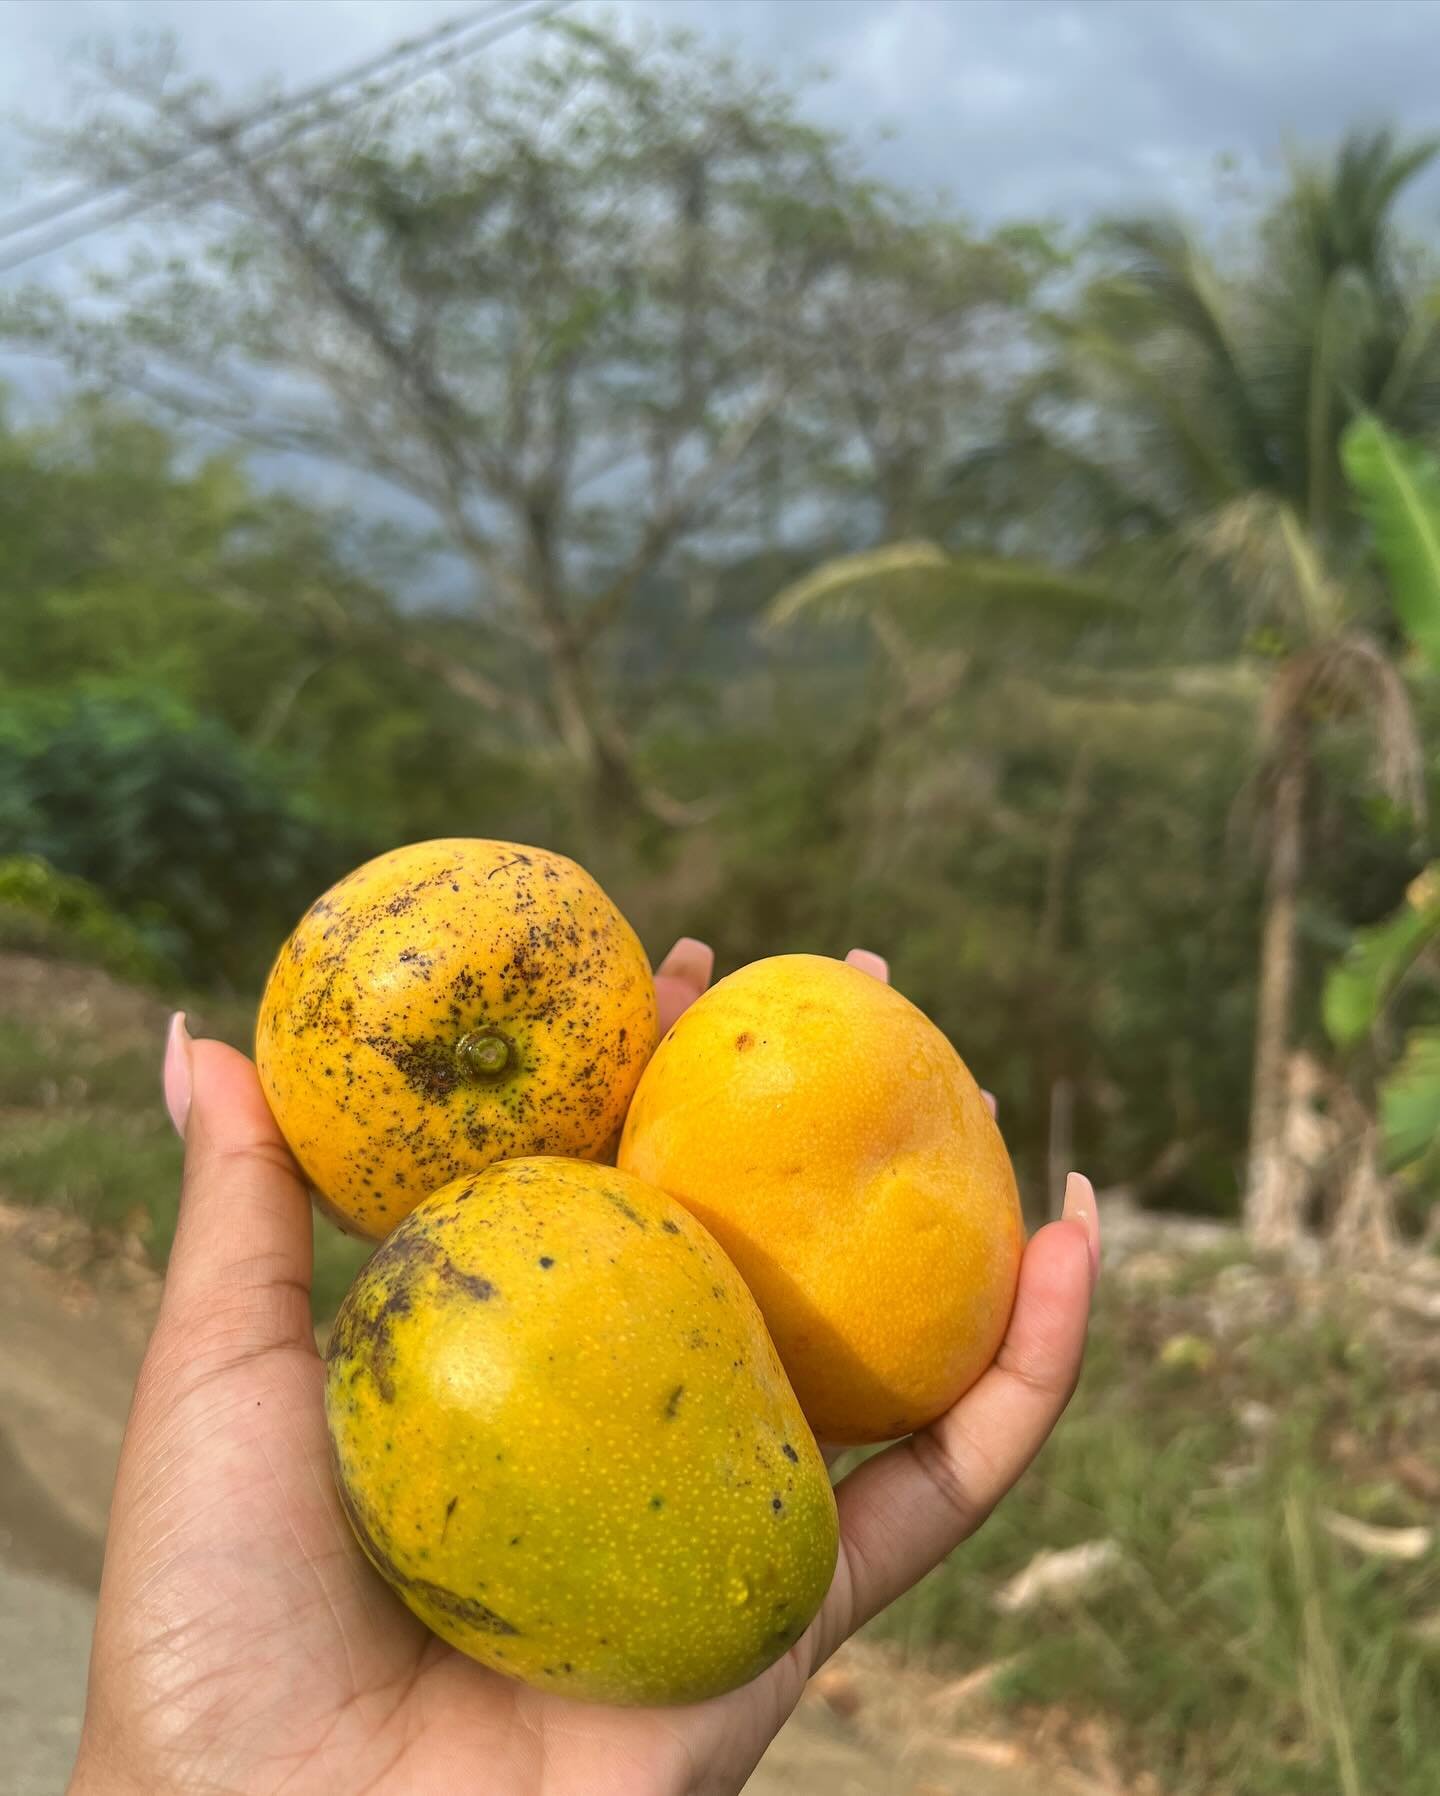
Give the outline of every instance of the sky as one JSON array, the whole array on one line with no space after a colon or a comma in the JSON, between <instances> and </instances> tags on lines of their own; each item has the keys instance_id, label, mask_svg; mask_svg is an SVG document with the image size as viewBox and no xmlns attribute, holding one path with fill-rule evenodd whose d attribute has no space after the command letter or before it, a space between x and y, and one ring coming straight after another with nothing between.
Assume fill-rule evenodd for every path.
<instances>
[{"instance_id":1,"label":"sky","mask_svg":"<svg viewBox=\"0 0 1440 1796\"><path fill-rule=\"evenodd\" d=\"M1261 194L1282 168L1285 145L1324 146L1349 125L1387 121L1417 133L1436 124L1435 72L1440 66L1440 0L609 0L570 0L575 15L615 15L628 25L683 25L800 88L813 118L848 132L875 173L935 195L980 224L1036 215L1078 223L1105 212L1176 207L1192 218L1218 217L1221 190ZM240 110L269 82L294 91L478 7L477 0L0 0L0 239L9 212L46 194L28 165L22 117L42 126L66 121L85 45L159 30L175 34L186 66L214 81ZM0 383L24 409L44 409L64 388L60 369L0 350ZM125 240L102 235L23 270L63 286L81 277L86 259L121 260ZM1439 169L1406 202L1422 221L1440 219ZM518 31L490 55L522 52L528 31ZM1234 159L1222 181L1220 158Z\"/></svg>"},{"instance_id":2,"label":"sky","mask_svg":"<svg viewBox=\"0 0 1440 1796\"><path fill-rule=\"evenodd\" d=\"M579 0L574 11L682 24L732 45L796 84L824 69L806 102L814 116L856 134L873 169L904 183L947 194L960 210L980 221L1039 214L1071 219L1135 205L1214 205L1217 157L1229 152L1257 182L1277 167L1286 140L1322 145L1350 123L1392 119L1419 131L1435 122L1435 70L1440 67L1440 4L1435 0L619 0L610 6ZM267 77L304 84L469 8L463 0L0 0L0 212L26 193L19 136L9 117L20 110L40 121L64 118L77 44L88 38L160 28L174 31L189 62L241 100ZM1415 203L1440 213L1440 177Z\"/></svg>"}]
</instances>

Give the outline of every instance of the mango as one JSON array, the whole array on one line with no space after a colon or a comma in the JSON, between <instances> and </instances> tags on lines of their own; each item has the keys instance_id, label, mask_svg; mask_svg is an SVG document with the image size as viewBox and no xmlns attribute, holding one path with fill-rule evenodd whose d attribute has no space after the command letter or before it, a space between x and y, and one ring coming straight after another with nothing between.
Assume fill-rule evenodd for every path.
<instances>
[{"instance_id":1,"label":"mango","mask_svg":"<svg viewBox=\"0 0 1440 1796\"><path fill-rule=\"evenodd\" d=\"M715 1696L755 1677L799 1639L827 1591L837 1558L837 1515L825 1467L742 1279L703 1228L672 1200L625 1173L591 1163L541 1157L514 1160L452 1183L417 1206L373 1255L342 1304L327 1347L325 1402L339 1492L363 1551L408 1607L439 1636L481 1663L547 1691L610 1704L674 1704Z\"/></svg>"},{"instance_id":2,"label":"mango","mask_svg":"<svg viewBox=\"0 0 1440 1796\"><path fill-rule=\"evenodd\" d=\"M908 1434L939 1417L995 1359L1012 1307L1024 1237L1017 1186L1001 1135L968 1068L942 1032L899 992L842 962L796 953L755 962L719 982L682 1014L660 1044L639 1083L622 1137L617 1164L673 1196L714 1235L753 1291L806 1416L821 1441L856 1444Z\"/></svg>"},{"instance_id":3,"label":"mango","mask_svg":"<svg viewBox=\"0 0 1440 1796\"><path fill-rule=\"evenodd\" d=\"M628 1102L658 1034L654 984L643 948L618 909L583 868L553 852L489 840L449 839L416 844L379 856L345 877L312 906L281 950L265 988L257 1023L256 1063L272 1113L323 1207L350 1232L381 1239L428 1191L504 1158L540 1153L611 1158Z\"/></svg>"}]
</instances>

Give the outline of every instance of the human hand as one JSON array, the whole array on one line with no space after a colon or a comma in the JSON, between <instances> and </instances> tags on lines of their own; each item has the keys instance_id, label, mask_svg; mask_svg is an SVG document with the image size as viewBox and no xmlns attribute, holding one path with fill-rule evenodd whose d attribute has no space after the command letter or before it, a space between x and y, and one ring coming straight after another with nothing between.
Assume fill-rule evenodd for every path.
<instances>
[{"instance_id":1,"label":"human hand","mask_svg":"<svg viewBox=\"0 0 1440 1796\"><path fill-rule=\"evenodd\" d=\"M245 1056L214 1041L191 1041L177 1016L166 1055L165 1094L187 1147L181 1209L160 1315L138 1381L114 1493L83 1733L70 1796L331 1796L339 1790L394 1796L724 1796L739 1790L815 1671L844 1640L974 1531L1019 1476L1057 1421L1078 1377L1098 1252L1098 1223L1089 1182L1072 1174L1063 1217L1028 1242L1010 1327L994 1367L935 1425L867 1460L836 1488L842 1538L835 1579L820 1612L797 1644L761 1677L720 1699L676 1709L602 1709L533 1690L476 1665L427 1632L378 1579L355 1544L334 1490L322 1404L323 1371L310 1321L311 1203ZM714 958L702 943L681 941L656 975L664 1027L708 985ZM851 962L883 979L885 962L856 950Z\"/></svg>"}]
</instances>

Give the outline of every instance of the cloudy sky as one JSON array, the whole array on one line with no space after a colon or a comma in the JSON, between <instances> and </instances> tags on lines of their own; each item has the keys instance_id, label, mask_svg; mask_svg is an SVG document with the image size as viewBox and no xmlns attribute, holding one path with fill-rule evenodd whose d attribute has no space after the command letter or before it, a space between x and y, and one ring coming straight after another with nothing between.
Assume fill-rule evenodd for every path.
<instances>
[{"instance_id":1,"label":"cloudy sky","mask_svg":"<svg viewBox=\"0 0 1440 1796\"><path fill-rule=\"evenodd\" d=\"M859 133L877 170L948 194L978 219L1039 212L1080 218L1099 208L1143 203L1209 204L1217 156L1234 152L1246 174L1273 169L1286 141L1325 142L1348 123L1390 119L1419 130L1435 123L1440 7L1435 0L622 0L607 8L582 0L575 10L686 23L798 81L824 67L808 102L815 116ZM0 216L23 190L19 138L5 117L21 110L41 119L63 114L74 48L86 38L159 27L174 30L192 64L242 97L254 83L276 75L301 85L467 9L464 0L0 0ZM1416 203L1440 214L1440 179Z\"/></svg>"}]
</instances>

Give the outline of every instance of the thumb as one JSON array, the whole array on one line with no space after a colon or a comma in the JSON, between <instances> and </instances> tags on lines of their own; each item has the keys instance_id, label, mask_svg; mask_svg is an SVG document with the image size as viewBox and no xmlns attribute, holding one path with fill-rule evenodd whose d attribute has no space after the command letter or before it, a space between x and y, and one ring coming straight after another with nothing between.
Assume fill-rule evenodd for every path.
<instances>
[{"instance_id":1,"label":"thumb","mask_svg":"<svg viewBox=\"0 0 1440 1796\"><path fill-rule=\"evenodd\" d=\"M164 1079L166 1103L185 1142L185 1162L178 1221L165 1286L163 1315L195 1339L224 1337L227 1348L241 1358L278 1346L313 1343L309 1298L313 1253L311 1208L305 1184L269 1110L252 1062L221 1042L190 1039L182 1013L176 1013L167 1046Z\"/></svg>"}]
</instances>

